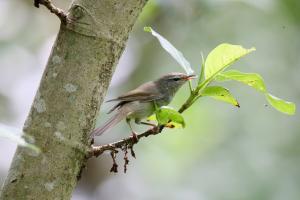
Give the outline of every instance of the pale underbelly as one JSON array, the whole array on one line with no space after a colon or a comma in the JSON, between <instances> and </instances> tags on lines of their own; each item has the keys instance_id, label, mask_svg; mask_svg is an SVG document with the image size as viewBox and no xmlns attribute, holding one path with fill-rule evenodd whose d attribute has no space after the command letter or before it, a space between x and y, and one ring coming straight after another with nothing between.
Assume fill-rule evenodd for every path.
<instances>
[{"instance_id":1,"label":"pale underbelly","mask_svg":"<svg viewBox=\"0 0 300 200\"><path fill-rule=\"evenodd\" d=\"M126 108L129 111L127 115L128 118L140 120L145 118L153 114L155 110L155 108L152 102L143 102L143 103L136 101L132 102L131 102L127 104L126 103Z\"/></svg>"}]
</instances>

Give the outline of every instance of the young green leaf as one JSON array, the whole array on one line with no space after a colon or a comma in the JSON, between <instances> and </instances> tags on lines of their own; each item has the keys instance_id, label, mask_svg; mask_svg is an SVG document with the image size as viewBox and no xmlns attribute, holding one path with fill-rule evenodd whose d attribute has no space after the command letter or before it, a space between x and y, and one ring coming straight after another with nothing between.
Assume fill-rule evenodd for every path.
<instances>
[{"instance_id":1,"label":"young green leaf","mask_svg":"<svg viewBox=\"0 0 300 200\"><path fill-rule=\"evenodd\" d=\"M166 106L163 106L157 110L156 113L156 118L159 124L165 125L169 123L170 122L174 122L182 125L182 127L185 127L185 124L183 116L178 112L174 109L170 107Z\"/></svg>"},{"instance_id":2,"label":"young green leaf","mask_svg":"<svg viewBox=\"0 0 300 200\"><path fill-rule=\"evenodd\" d=\"M283 100L268 93L265 94L268 101L274 108L281 112L286 114L291 115L295 114L296 107L294 103L286 101Z\"/></svg>"},{"instance_id":3,"label":"young green leaf","mask_svg":"<svg viewBox=\"0 0 300 200\"><path fill-rule=\"evenodd\" d=\"M211 86L207 87L202 91L201 96L208 96L213 98L219 100L229 103L235 106L240 107L238 102L237 101L232 95L229 91L229 90L220 86Z\"/></svg>"},{"instance_id":4,"label":"young green leaf","mask_svg":"<svg viewBox=\"0 0 300 200\"><path fill-rule=\"evenodd\" d=\"M175 122L174 122L170 121L172 122L167 123L166 126L170 128L175 128L175 129L184 127L182 126L183 125ZM153 121L157 122L156 115L154 114L150 116L147 118L147 121Z\"/></svg>"},{"instance_id":5,"label":"young green leaf","mask_svg":"<svg viewBox=\"0 0 300 200\"><path fill-rule=\"evenodd\" d=\"M34 145L31 144L26 142L25 139L18 135L16 134L21 134L22 132L21 130L11 127L8 126L3 124L0 124L0 138L4 138L12 141L16 143L21 146L23 146L29 148L37 153L40 153L40 149Z\"/></svg>"},{"instance_id":6,"label":"young green leaf","mask_svg":"<svg viewBox=\"0 0 300 200\"><path fill-rule=\"evenodd\" d=\"M259 74L253 73L245 73L235 70L230 70L223 72L219 73L216 77L216 80L221 81L233 80L241 82L250 86L261 92L266 92L266 87L263 79Z\"/></svg>"},{"instance_id":7,"label":"young green leaf","mask_svg":"<svg viewBox=\"0 0 300 200\"><path fill-rule=\"evenodd\" d=\"M157 115L154 114L150 115L148 118L147 116L147 121L157 121L156 116Z\"/></svg>"},{"instance_id":8,"label":"young green leaf","mask_svg":"<svg viewBox=\"0 0 300 200\"><path fill-rule=\"evenodd\" d=\"M259 74L251 73L245 73L235 70L230 70L221 73L216 76L216 80L220 81L233 80L241 82L250 86L254 88L260 92L264 93L267 100L270 104L270 105L279 111L284 113L286 114L293 115L295 112L296 107L294 103L282 100L268 93L263 79Z\"/></svg>"},{"instance_id":9,"label":"young green leaf","mask_svg":"<svg viewBox=\"0 0 300 200\"><path fill-rule=\"evenodd\" d=\"M191 67L190 64L185 58L182 53L175 48L171 43L162 36L156 32L150 27L144 27L144 31L147 32L151 33L153 36L157 38L161 45L183 68L189 76L190 75L194 73L194 72Z\"/></svg>"},{"instance_id":10,"label":"young green leaf","mask_svg":"<svg viewBox=\"0 0 300 200\"><path fill-rule=\"evenodd\" d=\"M246 55L255 50L255 48L246 49L241 46L237 45L233 45L225 43L221 44L211 51L207 57L205 64L205 78L207 79L211 79L213 78L227 67L242 57Z\"/></svg>"}]
</instances>

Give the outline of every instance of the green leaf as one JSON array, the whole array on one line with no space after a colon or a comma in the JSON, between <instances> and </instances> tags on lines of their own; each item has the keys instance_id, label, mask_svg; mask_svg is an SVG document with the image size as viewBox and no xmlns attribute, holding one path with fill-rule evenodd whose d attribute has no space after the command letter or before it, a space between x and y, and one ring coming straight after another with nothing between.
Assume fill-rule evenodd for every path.
<instances>
[{"instance_id":1,"label":"green leaf","mask_svg":"<svg viewBox=\"0 0 300 200\"><path fill-rule=\"evenodd\" d=\"M229 91L229 90L220 86L211 86L207 87L202 91L201 96L208 96L213 98L219 100L229 103L235 106L240 107L238 102L237 101L232 95Z\"/></svg>"},{"instance_id":2,"label":"green leaf","mask_svg":"<svg viewBox=\"0 0 300 200\"><path fill-rule=\"evenodd\" d=\"M205 64L205 78L207 79L211 79L213 78L227 67L242 57L246 55L255 50L255 48L246 49L241 46L237 45L233 45L225 43L221 44L211 51L207 57Z\"/></svg>"},{"instance_id":3,"label":"green leaf","mask_svg":"<svg viewBox=\"0 0 300 200\"><path fill-rule=\"evenodd\" d=\"M156 111L156 118L159 124L165 125L171 122L174 122L182 125L182 127L185 127L185 124L183 116L178 112L174 109L170 107L164 106L163 106L157 110Z\"/></svg>"},{"instance_id":4,"label":"green leaf","mask_svg":"<svg viewBox=\"0 0 300 200\"><path fill-rule=\"evenodd\" d=\"M235 80L241 82L250 86L254 88L260 92L264 93L267 100L270 104L273 107L279 111L286 114L293 115L295 112L296 108L295 104L291 102L285 101L268 93L263 79L259 74L251 73L245 73L235 70L230 70L221 73L217 75L216 80L221 81L231 80Z\"/></svg>"},{"instance_id":5,"label":"green leaf","mask_svg":"<svg viewBox=\"0 0 300 200\"><path fill-rule=\"evenodd\" d=\"M186 72L189 75L193 74L194 72L191 67L190 64L185 58L182 53L175 48L171 43L162 36L156 32L150 27L144 27L144 31L147 32L151 33L152 35L158 39L162 47L177 61Z\"/></svg>"},{"instance_id":6,"label":"green leaf","mask_svg":"<svg viewBox=\"0 0 300 200\"><path fill-rule=\"evenodd\" d=\"M252 87L261 92L266 92L266 87L263 79L259 74L253 73L245 73L235 70L227 70L229 71L222 72L216 76L216 80L221 81L233 80L241 82L247 85Z\"/></svg>"},{"instance_id":7,"label":"green leaf","mask_svg":"<svg viewBox=\"0 0 300 200\"><path fill-rule=\"evenodd\" d=\"M21 146L23 146L29 148L37 153L40 153L40 149L34 145L26 142L24 138L16 134L21 134L22 132L21 130L2 124L0 124L0 138L4 138L14 142Z\"/></svg>"},{"instance_id":8,"label":"green leaf","mask_svg":"<svg viewBox=\"0 0 300 200\"><path fill-rule=\"evenodd\" d=\"M157 121L156 116L154 113L153 115L152 115L148 117L147 116L147 121Z\"/></svg>"},{"instance_id":9,"label":"green leaf","mask_svg":"<svg viewBox=\"0 0 300 200\"><path fill-rule=\"evenodd\" d=\"M175 122L174 122L170 121L172 122L167 123L166 126L170 128L175 128L175 129L184 127L182 126L183 125ZM153 121L157 122L156 115L157 114L154 114L150 116L147 118L147 121Z\"/></svg>"},{"instance_id":10,"label":"green leaf","mask_svg":"<svg viewBox=\"0 0 300 200\"><path fill-rule=\"evenodd\" d=\"M283 100L268 93L266 93L266 97L269 103L276 109L281 112L286 114L291 115L295 114L296 107L294 103L286 101Z\"/></svg>"}]
</instances>

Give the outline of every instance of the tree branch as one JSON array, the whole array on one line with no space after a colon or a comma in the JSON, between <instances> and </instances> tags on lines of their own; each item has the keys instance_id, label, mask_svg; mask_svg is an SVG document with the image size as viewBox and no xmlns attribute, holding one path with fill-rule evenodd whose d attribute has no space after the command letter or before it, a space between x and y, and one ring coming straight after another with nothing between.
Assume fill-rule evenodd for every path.
<instances>
[{"instance_id":1,"label":"tree branch","mask_svg":"<svg viewBox=\"0 0 300 200\"><path fill-rule=\"evenodd\" d=\"M55 14L61 21L62 23L66 24L71 21L70 20L67 15L62 9L58 8L55 6L54 5L51 1L52 0L34 0L34 6L38 8L39 8L39 5L44 5L50 12Z\"/></svg>"},{"instance_id":2,"label":"tree branch","mask_svg":"<svg viewBox=\"0 0 300 200\"><path fill-rule=\"evenodd\" d=\"M94 156L97 157L106 151L117 151L117 149L119 149L123 150L125 146L126 147L130 147L128 148L134 147L132 146L138 142L132 137L134 136L130 136L119 141L103 145L99 146L92 146L92 147L89 153L89 157L90 157ZM162 126L157 126L152 128L148 130L143 133L137 135L137 138L140 139L144 137L149 137L147 136L159 134L163 129L166 126L160 125Z\"/></svg>"}]
</instances>

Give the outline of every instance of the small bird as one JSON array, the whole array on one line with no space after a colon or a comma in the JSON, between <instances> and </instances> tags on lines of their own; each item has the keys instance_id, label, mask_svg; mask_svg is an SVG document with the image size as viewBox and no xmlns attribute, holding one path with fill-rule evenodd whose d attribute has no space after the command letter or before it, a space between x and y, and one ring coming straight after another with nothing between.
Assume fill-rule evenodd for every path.
<instances>
[{"instance_id":1,"label":"small bird","mask_svg":"<svg viewBox=\"0 0 300 200\"><path fill-rule=\"evenodd\" d=\"M130 128L133 138L137 139L137 134L133 130L131 124L131 120L134 119L136 124L142 124L146 125L155 126L154 124L143 122L141 120L153 114L155 110L156 106L159 107L169 104L180 87L186 82L196 77L195 75L187 75L183 73L176 72L172 72L167 74L156 80L145 83L141 85L135 89L128 92L114 99L109 100L106 102L118 102L108 113L108 114L116 110L116 114L111 117L104 125L96 129L91 133L91 137L98 136L104 133L105 131L114 126L122 120L125 119Z\"/></svg>"}]
</instances>

